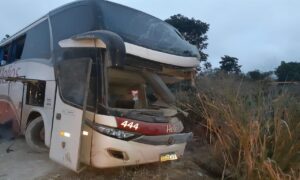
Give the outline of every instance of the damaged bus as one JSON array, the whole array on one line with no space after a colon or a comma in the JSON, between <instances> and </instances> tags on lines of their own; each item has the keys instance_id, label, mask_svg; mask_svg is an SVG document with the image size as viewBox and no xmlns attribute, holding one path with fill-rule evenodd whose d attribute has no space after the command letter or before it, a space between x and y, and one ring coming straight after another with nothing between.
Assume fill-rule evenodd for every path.
<instances>
[{"instance_id":1,"label":"damaged bus","mask_svg":"<svg viewBox=\"0 0 300 180\"><path fill-rule=\"evenodd\" d=\"M192 81L195 72L195 68L199 63L199 54L197 48L189 44L176 29L163 21L137 10L107 1L101 0L84 0L71 3L54 10L6 40L0 44L0 125L9 124L15 135L24 135L28 144L35 152L49 152L51 159L77 172L87 165L99 168L104 168L134 165L175 160L182 156L187 142L191 137L192 133L183 133L183 126L179 117L182 112L175 106L175 98L170 89L170 85L184 81Z\"/></svg>"}]
</instances>

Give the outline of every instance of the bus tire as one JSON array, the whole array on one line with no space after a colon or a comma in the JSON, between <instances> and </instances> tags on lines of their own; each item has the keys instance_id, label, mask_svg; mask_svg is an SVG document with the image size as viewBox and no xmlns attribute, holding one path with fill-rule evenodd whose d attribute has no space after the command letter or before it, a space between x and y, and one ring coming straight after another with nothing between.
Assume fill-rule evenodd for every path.
<instances>
[{"instance_id":1,"label":"bus tire","mask_svg":"<svg viewBox=\"0 0 300 180\"><path fill-rule=\"evenodd\" d=\"M44 133L44 123L42 118L41 116L36 118L30 122L26 129L25 136L26 141L29 147L35 152L40 153L47 152L48 150L45 144L44 140L45 139L41 137L41 133Z\"/></svg>"}]
</instances>

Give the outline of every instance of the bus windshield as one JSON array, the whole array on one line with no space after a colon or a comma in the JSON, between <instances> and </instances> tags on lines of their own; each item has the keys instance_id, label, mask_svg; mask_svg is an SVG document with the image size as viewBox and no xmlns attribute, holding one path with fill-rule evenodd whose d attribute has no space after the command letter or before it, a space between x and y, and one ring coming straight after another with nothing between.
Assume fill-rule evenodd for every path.
<instances>
[{"instance_id":1,"label":"bus windshield","mask_svg":"<svg viewBox=\"0 0 300 180\"><path fill-rule=\"evenodd\" d=\"M153 74L147 76L143 72L135 71L123 70L110 68L108 71L108 85L109 85L108 89L109 99L108 103L109 107L113 108L128 109L156 109L161 107L168 108L174 101L174 97L167 87L168 86L162 85L166 88L155 87L158 83L155 85L150 81L151 76L158 77Z\"/></svg>"},{"instance_id":2,"label":"bus windshield","mask_svg":"<svg viewBox=\"0 0 300 180\"><path fill-rule=\"evenodd\" d=\"M100 6L103 13L103 17L101 17L105 27L108 30L114 32L118 34L127 42L154 50L176 55L190 57L199 57L199 53L196 47L188 43L180 34L175 28L163 21L159 19L147 14L140 11L136 10L113 3L105 1L100 1Z\"/></svg>"}]
</instances>

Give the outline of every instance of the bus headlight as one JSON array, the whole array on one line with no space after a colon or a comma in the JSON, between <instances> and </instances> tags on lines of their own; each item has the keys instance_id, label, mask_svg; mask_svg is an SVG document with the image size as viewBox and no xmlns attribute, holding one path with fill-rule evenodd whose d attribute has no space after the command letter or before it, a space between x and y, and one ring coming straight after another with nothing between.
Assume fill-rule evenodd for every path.
<instances>
[{"instance_id":1,"label":"bus headlight","mask_svg":"<svg viewBox=\"0 0 300 180\"><path fill-rule=\"evenodd\" d=\"M132 137L136 137L136 134L128 132L127 132L117 129L105 126L103 126L98 124L94 126L94 129L100 133L111 137L124 140L128 140L134 138Z\"/></svg>"}]
</instances>

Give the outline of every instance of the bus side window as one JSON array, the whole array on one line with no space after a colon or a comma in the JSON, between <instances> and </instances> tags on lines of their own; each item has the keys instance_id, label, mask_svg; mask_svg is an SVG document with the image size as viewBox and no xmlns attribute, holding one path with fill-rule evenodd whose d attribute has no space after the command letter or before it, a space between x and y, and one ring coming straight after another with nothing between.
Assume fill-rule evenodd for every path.
<instances>
[{"instance_id":1,"label":"bus side window","mask_svg":"<svg viewBox=\"0 0 300 180\"><path fill-rule=\"evenodd\" d=\"M74 35L83 33L88 31L95 30L95 21L96 23L95 16L89 6L81 5L79 6L73 7L55 14L51 17L51 21L52 25L54 49L55 50L59 49L60 47L58 43L60 40L68 38ZM80 21L80 25L78 25L79 23Z\"/></svg>"},{"instance_id":2,"label":"bus side window","mask_svg":"<svg viewBox=\"0 0 300 180\"><path fill-rule=\"evenodd\" d=\"M1 61L1 66L6 65L9 59L9 53L10 45L7 45L3 47L3 59Z\"/></svg>"},{"instance_id":3,"label":"bus side window","mask_svg":"<svg viewBox=\"0 0 300 180\"><path fill-rule=\"evenodd\" d=\"M0 47L0 64L2 67L2 61L4 61L4 54L3 47Z\"/></svg>"},{"instance_id":4,"label":"bus side window","mask_svg":"<svg viewBox=\"0 0 300 180\"><path fill-rule=\"evenodd\" d=\"M26 100L26 104L29 105L42 107L44 106L45 92L46 82L44 81L39 81L37 82L28 82L27 85Z\"/></svg>"},{"instance_id":5,"label":"bus side window","mask_svg":"<svg viewBox=\"0 0 300 180\"><path fill-rule=\"evenodd\" d=\"M9 55L10 54L9 58L8 63L11 63L15 61L16 60L22 59L21 58L21 57L24 47L25 40L26 36L24 35L22 35L22 36L13 41L11 45L10 51Z\"/></svg>"},{"instance_id":6,"label":"bus side window","mask_svg":"<svg viewBox=\"0 0 300 180\"><path fill-rule=\"evenodd\" d=\"M39 58L47 59L50 58L51 51L50 48L50 33L48 20L45 20L31 29L26 32L26 38L24 48L21 57L22 59Z\"/></svg>"},{"instance_id":7,"label":"bus side window","mask_svg":"<svg viewBox=\"0 0 300 180\"><path fill-rule=\"evenodd\" d=\"M13 52L12 57L13 55L13 60L16 60L21 59L22 54L23 52L25 41L26 35L24 35L22 36L16 40L14 41L13 46Z\"/></svg>"},{"instance_id":8,"label":"bus side window","mask_svg":"<svg viewBox=\"0 0 300 180\"><path fill-rule=\"evenodd\" d=\"M23 53L24 46L26 37L26 35L22 35L22 36L18 38L11 43L0 48L0 56L1 66L14 62L16 60L21 59L21 57Z\"/></svg>"}]
</instances>

